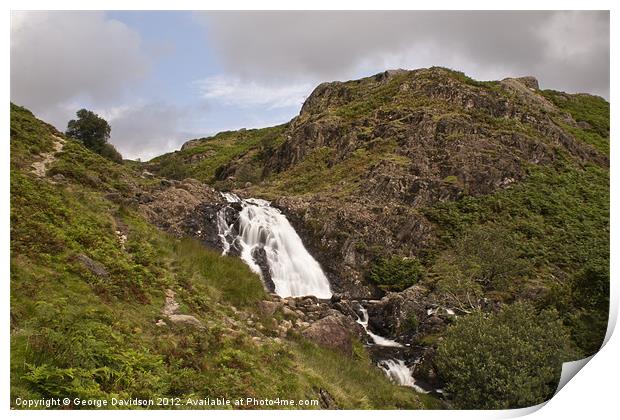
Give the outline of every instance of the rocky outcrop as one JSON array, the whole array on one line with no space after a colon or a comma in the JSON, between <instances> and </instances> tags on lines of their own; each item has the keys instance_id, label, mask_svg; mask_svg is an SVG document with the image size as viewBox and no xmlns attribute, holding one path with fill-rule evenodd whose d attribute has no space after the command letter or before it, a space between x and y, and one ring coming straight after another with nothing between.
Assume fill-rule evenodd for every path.
<instances>
[{"instance_id":1,"label":"rocky outcrop","mask_svg":"<svg viewBox=\"0 0 620 420\"><path fill-rule=\"evenodd\" d=\"M442 307L436 302L425 286L415 285L399 293L389 293L379 301L370 301L366 306L369 318L369 327L378 334L388 337L395 337L404 342L411 342L415 336L440 332L446 325L454 320L456 314L452 309Z\"/></svg>"},{"instance_id":2,"label":"rocky outcrop","mask_svg":"<svg viewBox=\"0 0 620 420\"><path fill-rule=\"evenodd\" d=\"M100 263L83 254L79 254L74 257L74 260L81 264L85 268L93 275L101 279L109 279L109 274L106 268Z\"/></svg>"},{"instance_id":3,"label":"rocky outcrop","mask_svg":"<svg viewBox=\"0 0 620 420\"><path fill-rule=\"evenodd\" d=\"M416 257L435 240L435 231L421 210L446 201L457 200L465 196L487 195L517 183L526 176L531 165L551 165L561 156L568 155L577 162L595 162L608 166L608 159L589 145L577 140L558 123L576 126L575 122L540 94L537 80L530 76L505 79L500 82L476 82L461 74L443 68L433 68L411 71L390 71L356 81L320 84L305 102L298 117L291 121L284 132L285 141L265 159L265 175L284 179L318 151L327 150L325 165L329 168L346 167L356 171L357 177L349 180L346 170L340 184L312 193L282 193L275 201L301 235L307 247L327 272L334 289L348 298L376 298L382 295L363 276L377 257L393 255ZM238 163L224 172L230 177L244 166ZM261 194L261 185L250 187L251 194ZM364 150L365 160L359 163L354 155Z\"/></svg>"},{"instance_id":4,"label":"rocky outcrop","mask_svg":"<svg viewBox=\"0 0 620 420\"><path fill-rule=\"evenodd\" d=\"M182 181L167 181L167 185L163 189L148 193L148 198L138 205L141 211L153 224L177 236L182 236L186 235L195 237L201 240L206 244L214 248L221 248L217 230L217 213L225 202L217 191L205 184L193 179L186 179Z\"/></svg>"},{"instance_id":5,"label":"rocky outcrop","mask_svg":"<svg viewBox=\"0 0 620 420\"><path fill-rule=\"evenodd\" d=\"M359 326L349 318L335 310L333 312L310 325L310 326L301 332L303 336L319 345L340 351L347 355L351 355L353 351L352 340L359 335L352 332L359 330Z\"/></svg>"}]
</instances>

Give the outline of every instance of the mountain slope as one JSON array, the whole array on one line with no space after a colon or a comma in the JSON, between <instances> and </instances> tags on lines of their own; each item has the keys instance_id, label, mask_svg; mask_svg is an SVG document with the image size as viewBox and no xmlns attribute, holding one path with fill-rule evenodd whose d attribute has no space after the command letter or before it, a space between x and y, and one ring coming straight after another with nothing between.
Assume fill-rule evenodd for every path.
<instances>
[{"instance_id":1,"label":"mountain slope","mask_svg":"<svg viewBox=\"0 0 620 420\"><path fill-rule=\"evenodd\" d=\"M393 255L417 259L431 275L436 256L452 247L445 235L456 236L449 214L471 202L482 203L481 214L494 214L496 226L505 224L516 242L529 244L522 256L529 260L532 253L536 254L534 272L525 286L547 291L555 282L540 278L549 274L557 278L571 278L587 257L564 244L581 243L586 251L591 244L574 236L588 236L599 245L594 247L605 259L608 239L609 103L598 97L539 90L536 79L529 77L482 83L449 69L434 68L409 71L390 71L356 81L325 83L317 87L305 102L298 117L279 129L269 149L245 145L240 153L214 171L216 177L200 178L222 189L236 189L239 194L271 199L287 213L311 250L327 270L339 292L355 297L381 294L367 278L376 266ZM188 172L210 160L193 153L214 140L189 142L183 151ZM509 211L498 206L498 200L513 202L513 211L536 225L531 232L520 232ZM548 248L537 240L551 238L559 241L551 259L542 258ZM488 223L488 219L459 221L460 231ZM566 207L539 193L546 190L556 193L558 201L567 195ZM563 238L545 235L552 223L558 233L570 228ZM584 227L579 208L592 217ZM558 207L555 216L544 213L552 205ZM174 154L156 160L158 166ZM509 291L506 297L514 300L516 291ZM150 162L147 167L157 170Z\"/></svg>"},{"instance_id":2,"label":"mountain slope","mask_svg":"<svg viewBox=\"0 0 620 420\"><path fill-rule=\"evenodd\" d=\"M169 404L154 408L210 408L186 406L187 399L224 398L317 400L311 408L329 407L350 408L420 408L434 404L432 400L392 384L370 360L358 340L353 343L353 355L322 348L304 339L293 325L297 315L286 315L278 308L273 316L267 316L259 309L271 302L259 279L237 258L221 256L192 239L171 236L155 228L145 217L140 204L163 192L174 191L170 181L137 173L130 166L115 164L95 154L38 120L26 109L11 104L11 405L16 406L16 399L71 398L68 408L80 408L75 399L147 399L170 398ZM218 196L211 188L190 183L176 183L176 190L199 189L202 199ZM261 402L251 401L239 407L258 408ZM62 150L53 149L60 141Z\"/></svg>"}]
</instances>

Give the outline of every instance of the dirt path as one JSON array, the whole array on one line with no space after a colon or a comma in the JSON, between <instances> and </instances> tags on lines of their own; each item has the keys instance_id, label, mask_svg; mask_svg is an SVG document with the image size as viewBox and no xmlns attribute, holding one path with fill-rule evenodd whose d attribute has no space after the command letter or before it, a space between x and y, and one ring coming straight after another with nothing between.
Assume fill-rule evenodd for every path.
<instances>
[{"instance_id":1,"label":"dirt path","mask_svg":"<svg viewBox=\"0 0 620 420\"><path fill-rule=\"evenodd\" d=\"M55 140L53 144L53 150L49 152L39 155L40 159L31 165L32 171L36 176L41 177L45 177L47 171L49 167L56 159L56 154L60 152L64 148L65 140L57 136L54 136Z\"/></svg>"},{"instance_id":2,"label":"dirt path","mask_svg":"<svg viewBox=\"0 0 620 420\"><path fill-rule=\"evenodd\" d=\"M195 317L191 315L178 314L179 307L180 307L179 303L175 300L175 293L172 289L167 289L165 293L166 294L164 307L161 311L161 314L168 318L172 323L184 323L192 325L201 329L205 328L201 322ZM155 325L162 326L166 325L163 320L159 320Z\"/></svg>"}]
</instances>

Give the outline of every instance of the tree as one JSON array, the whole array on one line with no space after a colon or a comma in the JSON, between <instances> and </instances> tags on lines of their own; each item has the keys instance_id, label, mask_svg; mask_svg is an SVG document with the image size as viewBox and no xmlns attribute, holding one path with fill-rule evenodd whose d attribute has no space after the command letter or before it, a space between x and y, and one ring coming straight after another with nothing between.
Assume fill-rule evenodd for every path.
<instances>
[{"instance_id":1,"label":"tree","mask_svg":"<svg viewBox=\"0 0 620 420\"><path fill-rule=\"evenodd\" d=\"M516 303L505 307L497 314L474 313L461 318L449 328L443 341L439 345L435 362L439 373L446 382L446 389L452 396L454 404L459 408L472 409L501 409L525 407L542 403L553 395L560 377L562 363L576 357L569 334L554 310L546 310L538 313L533 306L523 303Z\"/></svg>"},{"instance_id":2,"label":"tree","mask_svg":"<svg viewBox=\"0 0 620 420\"><path fill-rule=\"evenodd\" d=\"M111 128L107 121L91 111L84 109L80 109L76 114L78 118L69 121L67 126L66 135L81 141L89 149L113 161L118 162L122 162L122 157L108 141L111 132Z\"/></svg>"},{"instance_id":3,"label":"tree","mask_svg":"<svg viewBox=\"0 0 620 420\"><path fill-rule=\"evenodd\" d=\"M445 305L467 313L481 309L480 300L488 291L496 294L509 295L512 291L519 288L522 278L528 274L531 269L530 264L520 256L508 231L501 227L493 226L482 226L471 229L456 240L452 248L445 251L439 256L430 270L437 298Z\"/></svg>"}]
</instances>

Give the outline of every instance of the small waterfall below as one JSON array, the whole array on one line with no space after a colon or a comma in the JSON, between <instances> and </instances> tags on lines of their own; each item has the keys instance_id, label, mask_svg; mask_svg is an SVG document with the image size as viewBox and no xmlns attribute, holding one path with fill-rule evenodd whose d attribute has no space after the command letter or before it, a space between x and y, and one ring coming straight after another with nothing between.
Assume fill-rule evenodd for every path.
<instances>
[{"instance_id":1,"label":"small waterfall below","mask_svg":"<svg viewBox=\"0 0 620 420\"><path fill-rule=\"evenodd\" d=\"M257 255L263 254L275 289L275 293L283 297L312 295L326 300L332 296L329 282L319 264L306 250L301 239L284 215L267 201L259 199L242 199L231 193L221 193L228 203L235 203L241 206L238 216L238 223L228 224L224 207L218 214L218 234L222 241L223 255L228 254L233 247L238 250L243 261L255 272L263 277L263 270L257 260Z\"/></svg>"},{"instance_id":2,"label":"small waterfall below","mask_svg":"<svg viewBox=\"0 0 620 420\"><path fill-rule=\"evenodd\" d=\"M380 359L377 364L393 382L399 385L410 387L418 392L425 393L429 393L416 384L411 368L407 366L404 360L398 358L394 355L384 359ZM370 331L368 324L369 320L368 311L360 304L358 309L361 314L358 318L357 323L361 325L373 342L372 346L395 349L397 351L404 348L402 344L378 335Z\"/></svg>"}]
</instances>

